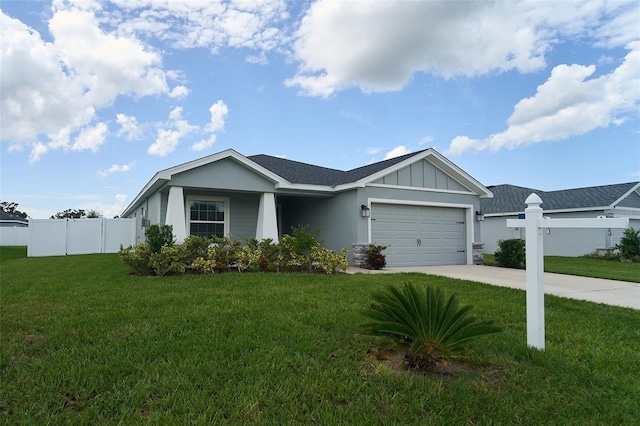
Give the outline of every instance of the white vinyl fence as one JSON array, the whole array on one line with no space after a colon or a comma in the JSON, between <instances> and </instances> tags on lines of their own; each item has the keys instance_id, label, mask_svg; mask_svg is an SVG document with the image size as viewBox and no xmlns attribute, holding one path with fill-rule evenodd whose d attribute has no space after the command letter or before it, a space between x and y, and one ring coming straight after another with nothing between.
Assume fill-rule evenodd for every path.
<instances>
[{"instance_id":1,"label":"white vinyl fence","mask_svg":"<svg viewBox=\"0 0 640 426\"><path fill-rule=\"evenodd\" d=\"M101 218L91 219L86 218L82 219L29 219L29 235L27 255L31 257L44 256L56 256L80 254L107 253L115 253L119 251L121 245L126 246L135 245L135 219L111 219Z\"/></svg>"},{"instance_id":2,"label":"white vinyl fence","mask_svg":"<svg viewBox=\"0 0 640 426\"><path fill-rule=\"evenodd\" d=\"M29 231L28 227L18 227L9 226L5 227L0 227L0 246L27 246L29 239Z\"/></svg>"}]
</instances>

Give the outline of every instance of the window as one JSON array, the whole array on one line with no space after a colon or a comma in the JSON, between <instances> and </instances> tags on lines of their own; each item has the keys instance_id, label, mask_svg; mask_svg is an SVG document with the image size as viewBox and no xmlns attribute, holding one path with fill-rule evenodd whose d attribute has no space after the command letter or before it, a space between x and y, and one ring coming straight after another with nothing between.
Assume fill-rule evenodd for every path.
<instances>
[{"instance_id":1,"label":"window","mask_svg":"<svg viewBox=\"0 0 640 426\"><path fill-rule=\"evenodd\" d=\"M227 201L223 199L206 199L193 199L189 201L189 231L190 235L210 237L214 235L222 238L226 233L227 215Z\"/></svg>"}]
</instances>

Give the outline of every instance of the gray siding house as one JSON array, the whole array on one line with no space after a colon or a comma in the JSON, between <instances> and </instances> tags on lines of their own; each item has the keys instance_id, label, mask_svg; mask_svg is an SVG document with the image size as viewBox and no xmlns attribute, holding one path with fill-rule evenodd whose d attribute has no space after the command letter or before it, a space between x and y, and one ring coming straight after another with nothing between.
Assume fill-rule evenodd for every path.
<instances>
[{"instance_id":1,"label":"gray siding house","mask_svg":"<svg viewBox=\"0 0 640 426\"><path fill-rule=\"evenodd\" d=\"M532 193L536 193L543 201L544 216L555 218L595 218L599 216L629 218L629 226L640 230L640 182L626 183L560 190L556 191L543 191L511 185L501 185L487 187L495 196L491 199L481 199L481 210L484 215L484 221L480 222L481 237L485 253L496 252L498 241L502 239L524 238L524 228L506 228L506 219L516 219L523 214L526 207L524 200ZM618 243L624 230L620 229L561 229L557 228L543 233L544 255L579 256L601 250L609 250Z\"/></svg>"},{"instance_id":2,"label":"gray siding house","mask_svg":"<svg viewBox=\"0 0 640 426\"><path fill-rule=\"evenodd\" d=\"M0 227L28 227L29 224L28 219L20 217L20 216L4 211L4 209L0 208Z\"/></svg>"},{"instance_id":3,"label":"gray siding house","mask_svg":"<svg viewBox=\"0 0 640 426\"><path fill-rule=\"evenodd\" d=\"M337 170L265 155L244 156L231 149L160 171L145 186L123 213L122 217L136 217L137 241L144 242L144 226L151 224L171 224L178 243L189 235L232 235L234 239L270 238L276 241L293 227L308 226L310 230L320 229L319 237L330 249L352 248L354 244L376 243L389 246L385 252L388 266L472 264L472 243L479 241L480 231L475 220L481 198L493 196L489 190L435 150L428 149L346 171Z\"/></svg>"}]
</instances>

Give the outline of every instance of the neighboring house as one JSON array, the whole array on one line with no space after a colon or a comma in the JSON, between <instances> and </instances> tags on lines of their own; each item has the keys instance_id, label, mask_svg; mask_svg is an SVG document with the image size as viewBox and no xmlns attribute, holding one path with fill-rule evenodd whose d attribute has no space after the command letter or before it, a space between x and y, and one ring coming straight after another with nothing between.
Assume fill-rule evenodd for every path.
<instances>
[{"instance_id":1,"label":"neighboring house","mask_svg":"<svg viewBox=\"0 0 640 426\"><path fill-rule=\"evenodd\" d=\"M4 209L0 208L0 227L28 227L29 224L28 219L20 217L20 216L4 211Z\"/></svg>"},{"instance_id":2,"label":"neighboring house","mask_svg":"<svg viewBox=\"0 0 640 426\"><path fill-rule=\"evenodd\" d=\"M24 246L28 244L29 238L29 220L21 217L12 213L7 212L0 208L0 246Z\"/></svg>"},{"instance_id":3,"label":"neighboring house","mask_svg":"<svg viewBox=\"0 0 640 426\"><path fill-rule=\"evenodd\" d=\"M332 169L265 155L244 156L230 149L160 171L145 186L123 213L121 217L136 217L137 242L144 241L144 226L151 224L171 224L178 243L188 235L232 235L234 239L270 238L276 241L295 226L308 226L310 231L320 229L319 239L330 249L352 248L354 244L373 243L389 245L385 252L388 266L453 264L472 264L472 242L479 241L479 231L475 217L482 197L490 197L492 192L432 148L347 171Z\"/></svg>"},{"instance_id":4,"label":"neighboring house","mask_svg":"<svg viewBox=\"0 0 640 426\"><path fill-rule=\"evenodd\" d=\"M481 209L485 219L480 223L481 235L485 253L495 253L499 239L524 238L523 228L506 228L506 219L517 219L519 215L523 215L526 207L524 200L532 193L536 193L543 201L544 216L555 218L595 218L599 216L612 217L626 217L630 219L630 227L640 230L640 181L627 183L552 191L542 191L510 185L501 185L488 187L495 196L491 199L481 199ZM624 229L567 229L558 228L544 231L544 255L580 256L605 249L610 249L618 243Z\"/></svg>"}]
</instances>

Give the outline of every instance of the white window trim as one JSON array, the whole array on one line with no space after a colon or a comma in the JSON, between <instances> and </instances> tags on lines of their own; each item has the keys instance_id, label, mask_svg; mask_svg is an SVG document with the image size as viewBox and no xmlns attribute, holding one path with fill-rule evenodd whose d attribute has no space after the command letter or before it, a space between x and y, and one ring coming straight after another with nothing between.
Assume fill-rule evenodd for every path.
<instances>
[{"instance_id":1,"label":"white window trim","mask_svg":"<svg viewBox=\"0 0 640 426\"><path fill-rule=\"evenodd\" d=\"M186 227L188 235L191 235L190 232L191 227L190 226L191 222L190 205L192 201L219 201L224 202L225 206L224 223L224 236L226 237L230 232L230 227L229 223L230 219L230 197L203 196L193 195L185 196Z\"/></svg>"}]
</instances>

